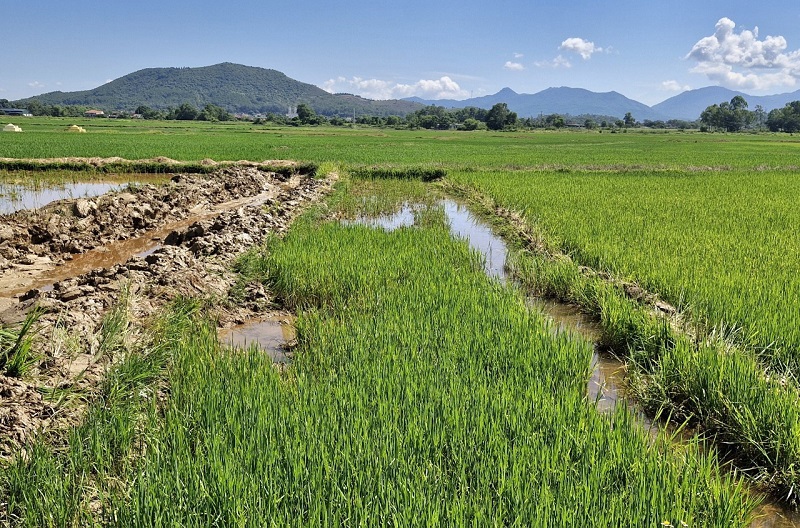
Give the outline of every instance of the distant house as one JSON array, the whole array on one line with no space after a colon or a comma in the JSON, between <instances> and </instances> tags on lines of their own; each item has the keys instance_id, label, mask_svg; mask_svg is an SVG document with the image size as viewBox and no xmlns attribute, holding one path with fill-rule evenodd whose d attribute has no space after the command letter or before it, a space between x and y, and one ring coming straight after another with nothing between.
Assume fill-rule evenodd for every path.
<instances>
[{"instance_id":1,"label":"distant house","mask_svg":"<svg viewBox=\"0 0 800 528\"><path fill-rule=\"evenodd\" d=\"M105 116L104 112L100 110L86 110L88 111L84 112L84 116L88 118L101 117Z\"/></svg>"},{"instance_id":2,"label":"distant house","mask_svg":"<svg viewBox=\"0 0 800 528\"><path fill-rule=\"evenodd\" d=\"M0 113L11 116L24 116L28 117L32 115L27 109L5 108L0 108Z\"/></svg>"}]
</instances>

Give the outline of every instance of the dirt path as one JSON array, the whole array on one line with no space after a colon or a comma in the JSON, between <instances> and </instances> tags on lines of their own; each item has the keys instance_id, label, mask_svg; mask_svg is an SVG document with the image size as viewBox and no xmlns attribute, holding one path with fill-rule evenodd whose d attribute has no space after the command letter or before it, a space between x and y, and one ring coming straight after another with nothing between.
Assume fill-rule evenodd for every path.
<instances>
[{"instance_id":1,"label":"dirt path","mask_svg":"<svg viewBox=\"0 0 800 528\"><path fill-rule=\"evenodd\" d=\"M28 378L20 380L0 376L0 458L10 456L34 431L55 429L74 422L82 415L80 405L63 406L43 396L42 389L58 388L85 394L98 385L107 366L104 358L98 356L98 331L103 316L126 292L133 321L144 321L177 295L215 299L220 325L232 325L270 309L270 295L259 285L248 285L235 303L227 300L237 277L230 270L233 259L271 234L283 232L298 213L329 191L333 178L319 179L298 174L287 176L245 166L227 167L207 176L177 175L165 186L146 185L127 191L109 193L94 199L63 200L38 210L20 212L0 218L0 323L18 323L35 305L43 309L35 350L42 357Z\"/></svg>"}]
</instances>

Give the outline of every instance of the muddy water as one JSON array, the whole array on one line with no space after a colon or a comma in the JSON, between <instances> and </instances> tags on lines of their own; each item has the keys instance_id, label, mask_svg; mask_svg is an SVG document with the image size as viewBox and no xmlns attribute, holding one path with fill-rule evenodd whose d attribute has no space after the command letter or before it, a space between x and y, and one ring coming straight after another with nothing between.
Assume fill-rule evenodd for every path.
<instances>
[{"instance_id":1,"label":"muddy water","mask_svg":"<svg viewBox=\"0 0 800 528\"><path fill-rule=\"evenodd\" d=\"M38 189L32 189L22 185L0 184L0 214L9 214L17 211L42 207L52 202L63 199L99 196L113 190L120 190L125 184L117 183L93 182L79 182Z\"/></svg>"},{"instance_id":2,"label":"muddy water","mask_svg":"<svg viewBox=\"0 0 800 528\"><path fill-rule=\"evenodd\" d=\"M509 281L510 277L505 269L507 250L505 243L493 233L488 225L470 213L465 206L451 200L443 200L442 204L454 235L467 240L470 245L485 257L484 267L487 274L503 281ZM596 402L599 411L611 411L618 403L628 405L631 411L635 413L644 427L655 435L659 428L645 414L624 397L626 370L624 362L610 354L598 351L596 345L591 365L592 374L587 387L587 394L590 400ZM554 332L567 332L581 336L590 342L597 343L602 333L598 323L580 311L578 307L551 300L528 298L529 304L550 318ZM783 505L768 500L754 512L756 518L749 528L787 528L800 527L800 513L792 511ZM405 205L397 214L375 218L359 218L356 222L392 230L400 227L414 225L414 206ZM683 439L685 434L676 436Z\"/></svg>"},{"instance_id":3,"label":"muddy water","mask_svg":"<svg viewBox=\"0 0 800 528\"><path fill-rule=\"evenodd\" d=\"M218 336L221 343L232 347L245 348L252 346L256 346L270 356L274 363L289 363L290 359L287 353L287 345L296 339L296 333L293 325L294 317L286 315L274 315L248 322L228 329L222 329L218 331Z\"/></svg>"}]
</instances>

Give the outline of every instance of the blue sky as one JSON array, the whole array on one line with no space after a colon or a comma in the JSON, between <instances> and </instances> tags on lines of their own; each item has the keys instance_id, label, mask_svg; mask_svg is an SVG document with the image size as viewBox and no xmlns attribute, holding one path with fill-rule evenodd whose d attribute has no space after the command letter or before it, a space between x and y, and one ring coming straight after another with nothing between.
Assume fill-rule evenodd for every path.
<instances>
[{"instance_id":1,"label":"blue sky","mask_svg":"<svg viewBox=\"0 0 800 528\"><path fill-rule=\"evenodd\" d=\"M139 69L170 66L195 67L230 62L279 70L291 77L332 91L356 93L371 98L419 96L426 98L464 98L494 93L507 86L520 93L534 93L552 86L578 87L600 92L613 91L652 105L687 89L720 85L758 95L800 90L800 1L643 0L548 2L515 0L476 1L398 0L391 2L365 1L241 1L3 0L3 58L0 67L0 97L12 100L56 90L71 91L93 88Z\"/></svg>"}]
</instances>

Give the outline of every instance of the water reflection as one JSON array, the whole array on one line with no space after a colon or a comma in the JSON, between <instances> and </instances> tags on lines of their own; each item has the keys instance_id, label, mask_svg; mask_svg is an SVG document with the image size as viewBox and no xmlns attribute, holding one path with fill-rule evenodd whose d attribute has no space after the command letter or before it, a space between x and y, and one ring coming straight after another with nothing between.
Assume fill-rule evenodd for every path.
<instances>
[{"instance_id":1,"label":"water reflection","mask_svg":"<svg viewBox=\"0 0 800 528\"><path fill-rule=\"evenodd\" d=\"M79 182L55 186L51 186L35 189L23 185L9 184L0 184L0 214L9 214L17 211L38 208L59 200L86 197L93 197L123 188L126 184L95 182Z\"/></svg>"}]
</instances>

